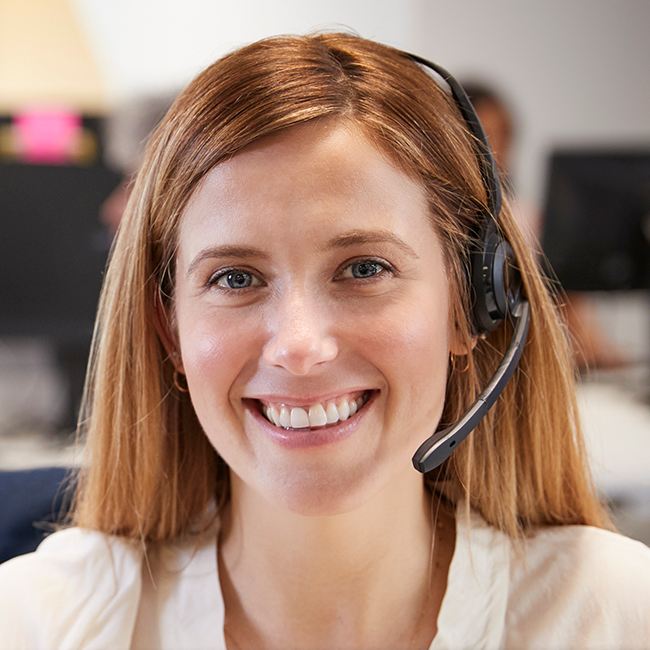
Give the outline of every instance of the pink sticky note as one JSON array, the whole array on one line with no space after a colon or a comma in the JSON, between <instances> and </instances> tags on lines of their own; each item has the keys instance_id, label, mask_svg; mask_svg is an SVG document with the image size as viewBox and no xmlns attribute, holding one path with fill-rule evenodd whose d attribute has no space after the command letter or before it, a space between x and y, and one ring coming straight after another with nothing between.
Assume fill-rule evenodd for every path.
<instances>
[{"instance_id":1,"label":"pink sticky note","mask_svg":"<svg viewBox=\"0 0 650 650\"><path fill-rule=\"evenodd\" d=\"M80 115L70 111L51 109L36 109L24 111L15 116L13 121L20 157L23 161L35 164L65 164L71 161L78 150L82 129L82 121Z\"/></svg>"}]
</instances>

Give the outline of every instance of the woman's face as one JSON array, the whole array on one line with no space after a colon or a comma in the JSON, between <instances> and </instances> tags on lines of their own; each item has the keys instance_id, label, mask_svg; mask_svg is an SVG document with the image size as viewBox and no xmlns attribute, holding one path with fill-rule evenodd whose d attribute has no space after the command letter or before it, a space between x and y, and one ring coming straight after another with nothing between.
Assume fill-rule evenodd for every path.
<instances>
[{"instance_id":1,"label":"woman's face","mask_svg":"<svg viewBox=\"0 0 650 650\"><path fill-rule=\"evenodd\" d=\"M391 490L421 485L421 476L411 467L411 454L436 428L443 408L449 351L451 347L448 286L440 243L431 225L424 190L390 162L353 125L324 122L302 125L254 144L207 174L185 211L180 224L175 297L175 333L194 408L209 440L239 479L238 483L278 506L304 514L335 514L356 508L390 486Z\"/></svg>"}]
</instances>

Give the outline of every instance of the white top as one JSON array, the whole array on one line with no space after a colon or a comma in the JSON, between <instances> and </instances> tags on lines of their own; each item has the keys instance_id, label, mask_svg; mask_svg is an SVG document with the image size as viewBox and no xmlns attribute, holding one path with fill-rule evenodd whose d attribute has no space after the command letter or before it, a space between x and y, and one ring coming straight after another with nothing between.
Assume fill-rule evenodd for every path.
<instances>
[{"instance_id":1,"label":"white top","mask_svg":"<svg viewBox=\"0 0 650 650\"><path fill-rule=\"evenodd\" d=\"M526 649L650 649L650 548L614 533L584 526L543 528L524 543L525 557L506 536L486 524L475 512L468 523L462 511L458 512L456 547L450 569L448 586L438 618L438 631L430 650L495 648ZM75 528L55 533L46 539L35 553L15 558L0 567L0 649L5 650L70 650L93 649L128 650L181 650L224 649L224 608L217 571L216 532L205 536L196 553L196 539L165 545L145 559L141 546L134 543Z\"/></svg>"}]
</instances>

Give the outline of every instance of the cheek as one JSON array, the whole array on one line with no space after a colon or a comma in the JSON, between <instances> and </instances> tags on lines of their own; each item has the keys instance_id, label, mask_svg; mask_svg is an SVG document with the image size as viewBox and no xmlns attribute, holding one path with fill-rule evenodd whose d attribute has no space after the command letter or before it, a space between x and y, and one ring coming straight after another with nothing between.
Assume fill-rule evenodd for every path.
<instances>
[{"instance_id":1,"label":"cheek","mask_svg":"<svg viewBox=\"0 0 650 650\"><path fill-rule=\"evenodd\" d=\"M446 301L415 300L387 314L373 326L366 329L361 343L368 358L373 358L388 381L389 394L399 394L402 403L410 407L424 408L428 413L427 402L435 403L435 409L441 408L440 402L444 397L448 366L449 340L449 322ZM418 403L409 405L410 400Z\"/></svg>"},{"instance_id":2,"label":"cheek","mask_svg":"<svg viewBox=\"0 0 650 650\"><path fill-rule=\"evenodd\" d=\"M363 357L371 360L384 377L386 394L377 415L383 420L382 429L384 433L381 446L376 450L376 459L382 458L387 462L406 465L419 445L436 430L443 410L447 383L449 322L446 306L439 302L417 300L385 316L375 326L367 328L367 334L363 338Z\"/></svg>"},{"instance_id":3,"label":"cheek","mask_svg":"<svg viewBox=\"0 0 650 650\"><path fill-rule=\"evenodd\" d=\"M195 379L207 378L217 370L227 368L237 356L237 349L229 343L229 333L221 328L207 327L195 322L179 332L180 336L181 352L186 373L191 377Z\"/></svg>"},{"instance_id":4,"label":"cheek","mask_svg":"<svg viewBox=\"0 0 650 650\"><path fill-rule=\"evenodd\" d=\"M185 319L179 319L178 328L181 354L185 373L197 412L201 410L203 406L216 403L222 406L228 402L232 388L243 369L254 355L255 337L250 329L244 330L240 324L228 319L189 313ZM247 331L246 337L241 333Z\"/></svg>"}]
</instances>

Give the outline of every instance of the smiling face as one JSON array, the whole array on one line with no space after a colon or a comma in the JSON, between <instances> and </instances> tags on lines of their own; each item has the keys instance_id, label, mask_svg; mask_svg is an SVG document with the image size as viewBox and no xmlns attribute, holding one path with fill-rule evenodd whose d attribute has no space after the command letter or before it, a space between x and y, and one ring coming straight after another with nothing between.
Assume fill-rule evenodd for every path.
<instances>
[{"instance_id":1,"label":"smiling face","mask_svg":"<svg viewBox=\"0 0 650 650\"><path fill-rule=\"evenodd\" d=\"M304 125L255 143L208 173L183 214L179 232L174 302L176 338L194 409L210 441L229 466L238 485L281 507L304 514L334 514L355 509L389 486L394 490L422 487L422 477L411 467L411 453L435 430L443 408L450 340L448 284L439 240L431 224L424 189L398 169L353 126L343 123L321 122Z\"/></svg>"}]
</instances>

